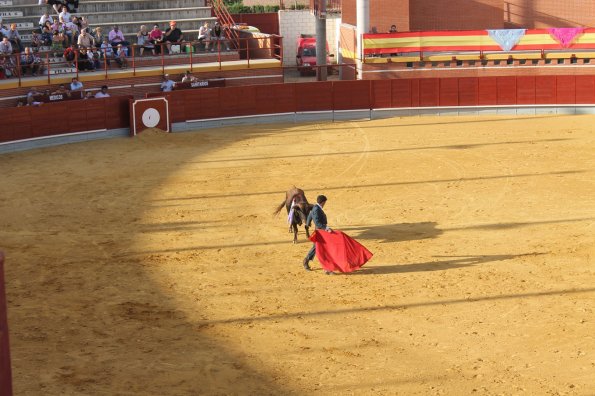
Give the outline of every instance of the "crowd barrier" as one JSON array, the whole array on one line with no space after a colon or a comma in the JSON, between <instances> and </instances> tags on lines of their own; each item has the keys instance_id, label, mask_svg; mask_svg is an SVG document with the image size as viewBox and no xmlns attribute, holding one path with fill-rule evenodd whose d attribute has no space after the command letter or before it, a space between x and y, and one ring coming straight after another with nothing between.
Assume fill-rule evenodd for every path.
<instances>
[{"instance_id":1,"label":"crowd barrier","mask_svg":"<svg viewBox=\"0 0 595 396\"><path fill-rule=\"evenodd\" d=\"M12 380L10 358L9 340L7 316L7 310L4 275L4 255L0 250L0 395L5 396L12 396Z\"/></svg>"},{"instance_id":2,"label":"crowd barrier","mask_svg":"<svg viewBox=\"0 0 595 396\"><path fill-rule=\"evenodd\" d=\"M388 109L479 106L572 105L586 105L595 103L595 76L589 75L564 76L519 76L369 80L271 84L192 89L183 89L166 93L150 93L146 97L166 97L169 111L167 117L170 123L193 122L211 119L294 113ZM123 96L109 98L50 103L37 107L27 107L0 109L0 116L5 122L0 135L0 142L5 142L93 130L106 130L130 127L130 97Z\"/></svg>"},{"instance_id":3,"label":"crowd barrier","mask_svg":"<svg viewBox=\"0 0 595 396\"><path fill-rule=\"evenodd\" d=\"M62 134L77 133L88 131L97 131L124 128L128 128L129 124L128 111L128 103L132 96L117 96L108 98L62 101L47 103L40 106L31 106L0 109L0 116L3 121L3 126L0 133L0 143L26 139L39 138Z\"/></svg>"}]
</instances>

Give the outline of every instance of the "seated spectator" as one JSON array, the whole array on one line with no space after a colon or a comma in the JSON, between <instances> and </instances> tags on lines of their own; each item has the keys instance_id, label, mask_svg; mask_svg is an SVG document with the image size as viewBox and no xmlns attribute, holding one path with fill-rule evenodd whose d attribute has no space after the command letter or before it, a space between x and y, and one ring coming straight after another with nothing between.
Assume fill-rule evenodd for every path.
<instances>
[{"instance_id":1,"label":"seated spectator","mask_svg":"<svg viewBox=\"0 0 595 396\"><path fill-rule=\"evenodd\" d=\"M126 68L128 67L127 60L127 48L121 44L117 44L116 57L116 61L120 67L121 68Z\"/></svg>"},{"instance_id":2,"label":"seated spectator","mask_svg":"<svg viewBox=\"0 0 595 396\"><path fill-rule=\"evenodd\" d=\"M110 94L108 93L108 89L107 85L103 85L101 88L101 90L95 94L95 98L105 98L110 97Z\"/></svg>"},{"instance_id":3,"label":"seated spectator","mask_svg":"<svg viewBox=\"0 0 595 396\"><path fill-rule=\"evenodd\" d=\"M46 25L46 21L50 23L50 25L54 23L54 18L51 16L50 16L48 11L46 11L41 17L39 21L39 26L42 27Z\"/></svg>"},{"instance_id":4,"label":"seated spectator","mask_svg":"<svg viewBox=\"0 0 595 396\"><path fill-rule=\"evenodd\" d=\"M59 19L62 23L66 23L71 21L71 15L68 10L67 6L63 6L61 9L61 11L59 14Z\"/></svg>"},{"instance_id":5,"label":"seated spectator","mask_svg":"<svg viewBox=\"0 0 595 396\"><path fill-rule=\"evenodd\" d=\"M44 103L35 98L34 96L27 96L26 99L26 106L40 106Z\"/></svg>"},{"instance_id":6,"label":"seated spectator","mask_svg":"<svg viewBox=\"0 0 595 396\"><path fill-rule=\"evenodd\" d=\"M92 58L90 58L88 53L86 47L80 47L78 57L78 70L81 71L93 71L95 70Z\"/></svg>"},{"instance_id":7,"label":"seated spectator","mask_svg":"<svg viewBox=\"0 0 595 396\"><path fill-rule=\"evenodd\" d=\"M88 48L89 47L95 46L95 42L93 37L88 33L86 29L83 29L78 37L77 43L80 49L82 47Z\"/></svg>"},{"instance_id":8,"label":"seated spectator","mask_svg":"<svg viewBox=\"0 0 595 396\"><path fill-rule=\"evenodd\" d=\"M10 29L7 35L10 42L11 42L13 49L17 50L17 52L22 52L24 48L18 31L16 23L12 23L14 24L11 24Z\"/></svg>"},{"instance_id":9,"label":"seated spectator","mask_svg":"<svg viewBox=\"0 0 595 396\"><path fill-rule=\"evenodd\" d=\"M205 51L208 51L208 48L210 40L210 31L209 24L208 22L204 22L204 24L199 28L198 37L199 45L199 49L204 43L204 47Z\"/></svg>"},{"instance_id":10,"label":"seated spectator","mask_svg":"<svg viewBox=\"0 0 595 396\"><path fill-rule=\"evenodd\" d=\"M118 25L114 25L112 30L109 32L108 37L110 43L116 52L116 48L120 43L124 47L126 47L130 45L125 39L123 33L119 29Z\"/></svg>"},{"instance_id":11,"label":"seated spectator","mask_svg":"<svg viewBox=\"0 0 595 396\"><path fill-rule=\"evenodd\" d=\"M32 51L31 47L26 47L21 55L20 61L22 74L24 77L27 73L27 71L31 71L32 76L37 76L40 71L42 71L42 63L40 57Z\"/></svg>"},{"instance_id":12,"label":"seated spectator","mask_svg":"<svg viewBox=\"0 0 595 396\"><path fill-rule=\"evenodd\" d=\"M179 51L177 53L181 52L181 43L183 40L183 35L181 30L177 26L176 21L171 21L170 26L165 32L164 37L164 41L166 44L169 54L173 53L172 52L172 45L179 45Z\"/></svg>"},{"instance_id":13,"label":"seated spectator","mask_svg":"<svg viewBox=\"0 0 595 396\"><path fill-rule=\"evenodd\" d=\"M182 79L182 83L186 83L187 82L189 83L198 81L198 79L194 76L192 75L190 71L186 71Z\"/></svg>"},{"instance_id":14,"label":"seated spectator","mask_svg":"<svg viewBox=\"0 0 595 396\"><path fill-rule=\"evenodd\" d=\"M216 21L213 28L210 33L211 37L211 40L213 40L213 46L210 51L214 51L215 47L216 45L219 52L221 49L220 43L223 42L226 46L226 50L229 51L230 49L224 33L222 28L218 21Z\"/></svg>"},{"instance_id":15,"label":"seated spectator","mask_svg":"<svg viewBox=\"0 0 595 396\"><path fill-rule=\"evenodd\" d=\"M0 55L0 71L1 69L4 75L4 78L8 78L12 77L16 75L16 68L15 63L13 59L13 56L7 55Z\"/></svg>"},{"instance_id":16,"label":"seated spectator","mask_svg":"<svg viewBox=\"0 0 595 396\"><path fill-rule=\"evenodd\" d=\"M83 91L83 84L75 77L73 78L72 79L70 85L70 91L72 92Z\"/></svg>"},{"instance_id":17,"label":"seated spectator","mask_svg":"<svg viewBox=\"0 0 595 396\"><path fill-rule=\"evenodd\" d=\"M4 25L2 17L0 15L0 34L4 37L8 36L9 28L5 25Z\"/></svg>"},{"instance_id":18,"label":"seated spectator","mask_svg":"<svg viewBox=\"0 0 595 396\"><path fill-rule=\"evenodd\" d=\"M56 12L56 13L60 13L62 8L64 4L62 0L45 0L46 4L48 4L52 6Z\"/></svg>"},{"instance_id":19,"label":"seated spectator","mask_svg":"<svg viewBox=\"0 0 595 396\"><path fill-rule=\"evenodd\" d=\"M81 30L86 28L90 33L90 28L89 30L90 24L88 18L85 16L81 16L80 18L79 16L80 26Z\"/></svg>"},{"instance_id":20,"label":"seated spectator","mask_svg":"<svg viewBox=\"0 0 595 396\"><path fill-rule=\"evenodd\" d=\"M38 51L40 47L43 46L42 40L41 37L37 31L33 31L32 33L31 42L31 47L37 49Z\"/></svg>"},{"instance_id":21,"label":"seated spectator","mask_svg":"<svg viewBox=\"0 0 595 396\"><path fill-rule=\"evenodd\" d=\"M161 53L161 45L160 45L163 41L163 32L160 30L158 25L154 25L153 29L149 32L149 41L154 45L156 53Z\"/></svg>"},{"instance_id":22,"label":"seated spectator","mask_svg":"<svg viewBox=\"0 0 595 396\"><path fill-rule=\"evenodd\" d=\"M140 49L139 51L139 55L142 56L144 52L145 49L150 50L151 50L153 55L155 55L155 53L154 44L151 43L149 38L149 34L145 25L141 25L140 30L137 34L137 45L138 43Z\"/></svg>"},{"instance_id":23,"label":"seated spectator","mask_svg":"<svg viewBox=\"0 0 595 396\"><path fill-rule=\"evenodd\" d=\"M68 37L69 43L75 44L77 42L79 34L78 30L78 26L71 21L63 24L63 33Z\"/></svg>"},{"instance_id":24,"label":"seated spectator","mask_svg":"<svg viewBox=\"0 0 595 396\"><path fill-rule=\"evenodd\" d=\"M102 28L101 27L97 27L90 33L93 37L96 45L96 47L100 48L103 42L108 39L103 32Z\"/></svg>"},{"instance_id":25,"label":"seated spectator","mask_svg":"<svg viewBox=\"0 0 595 396\"><path fill-rule=\"evenodd\" d=\"M77 13L79 4L79 0L66 0L66 4L72 12Z\"/></svg>"},{"instance_id":26,"label":"seated spectator","mask_svg":"<svg viewBox=\"0 0 595 396\"><path fill-rule=\"evenodd\" d=\"M63 24L59 19L55 19L53 25L52 23L51 28L52 32L62 32L63 30Z\"/></svg>"},{"instance_id":27,"label":"seated spectator","mask_svg":"<svg viewBox=\"0 0 595 396\"><path fill-rule=\"evenodd\" d=\"M60 84L56 90L52 92L52 95L57 95L62 94L68 96L70 96L70 92L66 87L64 84Z\"/></svg>"},{"instance_id":28,"label":"seated spectator","mask_svg":"<svg viewBox=\"0 0 595 396\"><path fill-rule=\"evenodd\" d=\"M4 36L1 43L0 41L0 55L9 55L13 53L13 50L12 45L7 36Z\"/></svg>"},{"instance_id":29,"label":"seated spectator","mask_svg":"<svg viewBox=\"0 0 595 396\"><path fill-rule=\"evenodd\" d=\"M89 99L94 98L94 96L92 92L93 91L87 91L84 97L83 96L84 101L85 99Z\"/></svg>"},{"instance_id":30,"label":"seated spectator","mask_svg":"<svg viewBox=\"0 0 595 396\"><path fill-rule=\"evenodd\" d=\"M87 49L87 53L89 58L93 64L94 68L96 70L101 68L101 63L100 58L101 60L100 54L96 47L90 47L88 48Z\"/></svg>"},{"instance_id":31,"label":"seated spectator","mask_svg":"<svg viewBox=\"0 0 595 396\"><path fill-rule=\"evenodd\" d=\"M393 26L392 24L388 33L396 33L397 31L396 25L393 24Z\"/></svg>"},{"instance_id":32,"label":"seated spectator","mask_svg":"<svg viewBox=\"0 0 595 396\"><path fill-rule=\"evenodd\" d=\"M169 74L165 74L163 77L163 81L160 86L161 91L166 92L172 92L175 87L175 82L169 79Z\"/></svg>"},{"instance_id":33,"label":"seated spectator","mask_svg":"<svg viewBox=\"0 0 595 396\"><path fill-rule=\"evenodd\" d=\"M104 38L103 42L101 45L101 55L102 59L104 59L107 66L109 66L111 60L115 60L115 54L113 50L113 47L109 44L108 39L109 38Z\"/></svg>"},{"instance_id":34,"label":"seated spectator","mask_svg":"<svg viewBox=\"0 0 595 396\"><path fill-rule=\"evenodd\" d=\"M27 98L32 97L36 98L34 97L42 95L44 94L40 91L38 91L36 87L31 87L27 94Z\"/></svg>"},{"instance_id":35,"label":"seated spectator","mask_svg":"<svg viewBox=\"0 0 595 396\"><path fill-rule=\"evenodd\" d=\"M52 39L53 35L52 33L51 26L47 20L46 23L42 28L40 38L43 46L51 46L52 44Z\"/></svg>"},{"instance_id":36,"label":"seated spectator","mask_svg":"<svg viewBox=\"0 0 595 396\"><path fill-rule=\"evenodd\" d=\"M74 67L74 63L76 58L76 50L74 45L73 44L66 48L63 53L63 56L69 67Z\"/></svg>"},{"instance_id":37,"label":"seated spectator","mask_svg":"<svg viewBox=\"0 0 595 396\"><path fill-rule=\"evenodd\" d=\"M59 32L54 32L52 38L51 51L53 51L55 57L57 53L63 53L64 49L69 46L67 37L62 32L58 33Z\"/></svg>"}]
</instances>

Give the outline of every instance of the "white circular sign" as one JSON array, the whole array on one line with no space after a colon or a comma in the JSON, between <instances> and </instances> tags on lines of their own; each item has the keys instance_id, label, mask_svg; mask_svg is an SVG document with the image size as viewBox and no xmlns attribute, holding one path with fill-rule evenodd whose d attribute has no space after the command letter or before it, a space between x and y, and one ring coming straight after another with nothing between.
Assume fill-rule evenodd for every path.
<instances>
[{"instance_id":1,"label":"white circular sign","mask_svg":"<svg viewBox=\"0 0 595 396\"><path fill-rule=\"evenodd\" d=\"M160 116L159 111L154 108L148 108L143 112L142 117L142 121L145 126L150 128L154 127L158 125L160 121Z\"/></svg>"}]
</instances>

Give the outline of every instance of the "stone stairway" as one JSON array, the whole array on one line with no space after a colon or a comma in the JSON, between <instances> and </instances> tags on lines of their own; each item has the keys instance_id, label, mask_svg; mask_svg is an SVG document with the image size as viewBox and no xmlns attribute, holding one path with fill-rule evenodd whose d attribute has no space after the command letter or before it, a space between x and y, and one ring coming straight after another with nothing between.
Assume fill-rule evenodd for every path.
<instances>
[{"instance_id":1,"label":"stone stairway","mask_svg":"<svg viewBox=\"0 0 595 396\"><path fill-rule=\"evenodd\" d=\"M177 20L177 26L183 31L185 40L196 40L198 29L204 21L211 21L215 19L211 15L211 8L205 5L205 0L102 0L86 1L82 0L77 13L72 15L85 16L89 19L91 28L101 26L106 34L114 24L118 24L120 29L131 43L136 43L136 35L141 25L146 25L150 30L155 23L164 31L168 26L170 20ZM30 42L32 30L37 29L39 19L46 10L56 17L53 7L45 5L38 5L36 0L8 0L0 0L0 15L3 19L4 24L17 23L18 29L24 43ZM35 1L35 5L30 3Z\"/></svg>"}]
</instances>

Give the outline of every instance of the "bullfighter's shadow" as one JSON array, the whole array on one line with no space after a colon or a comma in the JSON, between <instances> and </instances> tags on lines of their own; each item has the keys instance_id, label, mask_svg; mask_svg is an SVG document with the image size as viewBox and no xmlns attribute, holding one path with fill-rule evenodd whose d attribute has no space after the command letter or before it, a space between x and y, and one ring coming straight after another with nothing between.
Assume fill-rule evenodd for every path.
<instances>
[{"instance_id":1,"label":"bullfighter's shadow","mask_svg":"<svg viewBox=\"0 0 595 396\"><path fill-rule=\"evenodd\" d=\"M421 222L419 223L408 223L392 224L373 226L361 226L345 227L340 229L351 235L356 239L369 240L376 240L381 243L396 242L436 238L445 232L439 229L436 222Z\"/></svg>"}]
</instances>

